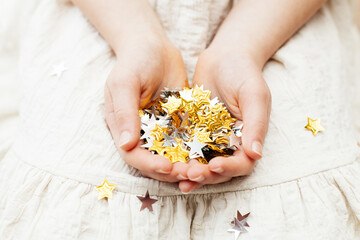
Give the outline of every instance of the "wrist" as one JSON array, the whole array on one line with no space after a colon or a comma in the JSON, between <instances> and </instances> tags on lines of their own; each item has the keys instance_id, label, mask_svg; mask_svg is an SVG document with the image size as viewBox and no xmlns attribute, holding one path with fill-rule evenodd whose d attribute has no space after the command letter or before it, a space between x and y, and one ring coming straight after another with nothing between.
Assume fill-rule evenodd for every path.
<instances>
[{"instance_id":1,"label":"wrist","mask_svg":"<svg viewBox=\"0 0 360 240\"><path fill-rule=\"evenodd\" d=\"M208 49L210 52L214 52L218 58L223 59L232 56L236 58L241 58L246 61L250 61L254 63L258 68L262 69L272 54L270 52L249 39L245 37L237 36L234 34L218 34L214 39Z\"/></svg>"}]
</instances>

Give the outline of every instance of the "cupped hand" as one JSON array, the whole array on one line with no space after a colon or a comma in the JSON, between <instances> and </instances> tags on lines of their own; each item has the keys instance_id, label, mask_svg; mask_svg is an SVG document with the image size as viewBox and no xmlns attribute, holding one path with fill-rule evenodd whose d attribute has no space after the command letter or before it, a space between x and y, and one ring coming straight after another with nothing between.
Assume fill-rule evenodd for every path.
<instances>
[{"instance_id":1,"label":"cupped hand","mask_svg":"<svg viewBox=\"0 0 360 240\"><path fill-rule=\"evenodd\" d=\"M229 157L217 157L211 160L208 165L201 164L196 160L190 160L188 172L187 175L189 179L179 183L179 188L184 192L188 192L200 187L205 184L214 184L228 181L233 177L246 175L250 174L254 167L256 161L262 157L262 147L268 127L271 104L271 95L268 87L262 76L262 67L252 58L250 54L233 51L227 51L225 47L223 48L210 47L201 54L198 61L194 77L195 84L200 85L204 85L204 89L208 89L212 91L212 98L217 96L222 101L233 116L244 123L242 142L242 146L234 152L234 155Z\"/></svg>"},{"instance_id":2,"label":"cupped hand","mask_svg":"<svg viewBox=\"0 0 360 240\"><path fill-rule=\"evenodd\" d=\"M152 154L150 151L140 147L140 126L139 109L147 104L153 98L157 96L164 87L172 88L179 87L183 87L187 85L186 71L184 65L180 52L173 46L165 36L161 35L156 35L152 36L147 33L145 37L138 34L134 37L128 36L127 40L122 43L121 48L116 52L117 60L106 82L105 93L106 120L117 148L121 156L127 164L132 166L140 171L143 176L150 177L161 181L174 182L187 178L188 165L184 163L179 163L173 164L167 159L161 156Z\"/></svg>"}]
</instances>

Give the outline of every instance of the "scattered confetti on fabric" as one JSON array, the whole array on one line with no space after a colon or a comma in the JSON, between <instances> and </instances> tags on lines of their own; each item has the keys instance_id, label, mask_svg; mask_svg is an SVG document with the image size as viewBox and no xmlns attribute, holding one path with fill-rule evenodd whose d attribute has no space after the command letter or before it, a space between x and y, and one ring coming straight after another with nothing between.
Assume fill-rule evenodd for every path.
<instances>
[{"instance_id":1,"label":"scattered confetti on fabric","mask_svg":"<svg viewBox=\"0 0 360 240\"><path fill-rule=\"evenodd\" d=\"M112 191L115 189L116 185L114 184L109 184L109 183L106 178L105 179L102 185L96 187L97 191L98 189L99 194L98 198L99 200L103 198L112 198Z\"/></svg>"},{"instance_id":2,"label":"scattered confetti on fabric","mask_svg":"<svg viewBox=\"0 0 360 240\"><path fill-rule=\"evenodd\" d=\"M320 132L326 130L321 126L320 121L320 119L318 119L314 120L308 117L308 124L304 127L307 129L311 131L312 131L313 135L316 136L318 132Z\"/></svg>"},{"instance_id":3,"label":"scattered confetti on fabric","mask_svg":"<svg viewBox=\"0 0 360 240\"><path fill-rule=\"evenodd\" d=\"M154 101L147 107L139 111L141 119L141 138L144 142L142 146L156 154L166 157L173 163L178 162L182 162L186 163L189 159L197 158L202 163L206 164L213 158L217 156L230 156L241 145L242 125L235 128L235 123L236 119L231 117L224 104L219 102L218 98L210 99L211 92L203 89L203 87L196 86L192 89L186 88L180 91L164 89L159 98Z\"/></svg>"},{"instance_id":4,"label":"scattered confetti on fabric","mask_svg":"<svg viewBox=\"0 0 360 240\"><path fill-rule=\"evenodd\" d=\"M237 240L240 234L241 233L245 233L249 231L244 227L250 227L247 222L247 219L250 214L251 213L248 213L243 216L241 214L238 210L237 212L237 215L231 223L233 224L233 227L229 229L228 228L228 232L233 232L234 234L234 239Z\"/></svg>"},{"instance_id":5,"label":"scattered confetti on fabric","mask_svg":"<svg viewBox=\"0 0 360 240\"><path fill-rule=\"evenodd\" d=\"M150 198L149 192L147 190L145 197L139 196L137 196L140 201L142 202L142 207L141 205L140 211L144 210L146 207L149 211L153 211L152 205L156 202L158 201L158 200Z\"/></svg>"}]
</instances>

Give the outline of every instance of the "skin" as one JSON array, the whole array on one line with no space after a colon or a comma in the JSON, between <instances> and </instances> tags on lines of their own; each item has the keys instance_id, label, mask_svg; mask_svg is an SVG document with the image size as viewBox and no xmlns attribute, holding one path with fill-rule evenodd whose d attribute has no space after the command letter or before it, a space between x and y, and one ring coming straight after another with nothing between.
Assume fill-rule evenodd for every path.
<instances>
[{"instance_id":1,"label":"skin","mask_svg":"<svg viewBox=\"0 0 360 240\"><path fill-rule=\"evenodd\" d=\"M187 164L181 163L172 164L166 159L139 147L140 120L138 114L139 108L145 105L165 87L186 87L186 70L180 53L168 39L157 17L146 0L72 0L78 6L110 45L116 55L117 61L108 78L105 89L106 120L113 137L115 144L126 163L140 170L144 176L168 182L179 182L179 187L182 192L187 193L206 184L213 184L228 181L233 177L251 174L257 160L262 157L262 147L267 132L271 107L271 95L268 87L262 76L262 69L271 56L321 7L325 0L269 0L265 1L241 0L235 5L219 29L211 44L199 57L194 77L194 82L212 91L212 97L218 96L226 105L233 116L244 121L242 148L236 151L233 157L216 157L207 165L203 165L194 159Z\"/></svg>"}]
</instances>

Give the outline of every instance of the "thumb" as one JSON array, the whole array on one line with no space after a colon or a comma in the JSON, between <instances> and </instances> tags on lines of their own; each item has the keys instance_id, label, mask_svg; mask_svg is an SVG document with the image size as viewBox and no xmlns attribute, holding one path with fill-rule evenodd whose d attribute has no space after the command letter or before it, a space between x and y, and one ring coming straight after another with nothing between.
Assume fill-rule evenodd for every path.
<instances>
[{"instance_id":1,"label":"thumb","mask_svg":"<svg viewBox=\"0 0 360 240\"><path fill-rule=\"evenodd\" d=\"M239 103L241 110L243 118L243 123L244 123L242 140L243 144L243 148L246 154L251 158L256 160L262 158L262 150L263 144L267 131L269 122L269 118L271 105L271 97L270 92L266 84L264 82L263 87L252 88L252 90L246 92L246 94L241 95L240 103Z\"/></svg>"},{"instance_id":2,"label":"thumb","mask_svg":"<svg viewBox=\"0 0 360 240\"><path fill-rule=\"evenodd\" d=\"M116 133L118 139L114 139L116 146L120 148L125 151L128 151L132 149L138 144L140 137L140 130L139 107L140 91L140 87L134 79L123 78L115 80L116 82L110 82L108 86L110 93L113 105L114 120L115 124L115 128L118 133ZM114 131L113 128L109 130Z\"/></svg>"}]
</instances>

